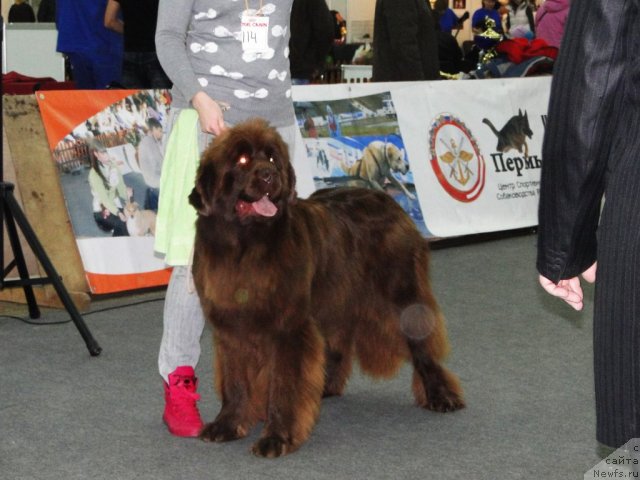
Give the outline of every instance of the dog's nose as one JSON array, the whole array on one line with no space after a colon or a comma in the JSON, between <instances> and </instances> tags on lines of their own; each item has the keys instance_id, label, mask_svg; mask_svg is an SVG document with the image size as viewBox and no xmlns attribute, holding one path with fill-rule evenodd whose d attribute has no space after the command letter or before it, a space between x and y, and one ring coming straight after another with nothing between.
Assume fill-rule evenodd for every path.
<instances>
[{"instance_id":1,"label":"dog's nose","mask_svg":"<svg viewBox=\"0 0 640 480\"><path fill-rule=\"evenodd\" d=\"M258 170L256 174L259 179L268 184L272 183L274 176L274 171L270 168L260 168L262 169Z\"/></svg>"}]
</instances>

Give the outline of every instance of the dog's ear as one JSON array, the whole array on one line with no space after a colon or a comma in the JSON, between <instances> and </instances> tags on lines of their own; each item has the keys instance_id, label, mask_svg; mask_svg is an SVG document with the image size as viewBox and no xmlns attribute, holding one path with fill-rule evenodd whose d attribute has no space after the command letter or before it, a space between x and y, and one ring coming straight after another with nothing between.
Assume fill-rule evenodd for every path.
<instances>
[{"instance_id":1,"label":"dog's ear","mask_svg":"<svg viewBox=\"0 0 640 480\"><path fill-rule=\"evenodd\" d=\"M215 185L216 177L213 167L207 164L203 164L199 167L194 189L193 188L188 198L190 203L198 212L201 216L208 216L212 214L214 200L212 194L213 189Z\"/></svg>"},{"instance_id":2,"label":"dog's ear","mask_svg":"<svg viewBox=\"0 0 640 480\"><path fill-rule=\"evenodd\" d=\"M195 186L192 190L188 198L191 205L197 210L200 215L207 216L210 214L210 207L206 206L202 199L198 186Z\"/></svg>"}]
</instances>

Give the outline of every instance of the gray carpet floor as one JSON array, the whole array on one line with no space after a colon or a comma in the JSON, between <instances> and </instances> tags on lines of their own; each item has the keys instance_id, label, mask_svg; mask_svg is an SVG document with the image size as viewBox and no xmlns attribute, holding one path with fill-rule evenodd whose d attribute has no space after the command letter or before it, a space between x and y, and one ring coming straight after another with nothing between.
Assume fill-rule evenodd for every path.
<instances>
[{"instance_id":1,"label":"gray carpet floor","mask_svg":"<svg viewBox=\"0 0 640 480\"><path fill-rule=\"evenodd\" d=\"M4 480L95 479L353 479L546 479L582 479L585 472L600 461L595 440L591 324L593 289L588 286L585 312L577 313L541 291L534 268L535 236L527 235L434 250L432 254L432 282L447 319L452 351L446 364L461 377L468 407L461 411L442 415L413 407L410 389L411 369L407 366L392 380L376 381L355 371L343 397L324 400L320 419L309 441L295 454L273 460L255 458L248 450L259 434L258 428L246 439L226 444L208 444L195 439L179 439L168 434L161 420L163 401L161 380L156 371L156 355L160 338L163 290L94 301L84 319L104 351L99 357L90 357L74 324L31 325L7 316L27 317L25 306L0 303L0 478ZM220 405L212 386L210 333L202 338L203 354L199 369L202 417L212 421ZM69 318L64 310L45 310L41 322L59 322Z\"/></svg>"}]
</instances>

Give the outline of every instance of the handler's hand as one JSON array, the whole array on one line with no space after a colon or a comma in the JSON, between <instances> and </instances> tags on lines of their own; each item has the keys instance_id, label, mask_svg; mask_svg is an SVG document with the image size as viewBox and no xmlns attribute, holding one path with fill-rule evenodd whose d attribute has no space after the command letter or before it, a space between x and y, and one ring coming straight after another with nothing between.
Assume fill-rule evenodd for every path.
<instances>
[{"instance_id":1,"label":"handler's hand","mask_svg":"<svg viewBox=\"0 0 640 480\"><path fill-rule=\"evenodd\" d=\"M226 104L219 103L204 92L201 91L196 93L192 99L192 104L198 113L200 126L203 132L219 135L226 127L223 115L223 108L229 108Z\"/></svg>"},{"instance_id":2,"label":"handler's hand","mask_svg":"<svg viewBox=\"0 0 640 480\"><path fill-rule=\"evenodd\" d=\"M583 307L583 291L580 282L580 278L577 276L569 279L561 280L556 284L542 275L539 275L539 281L541 286L550 294L560 298L576 310L580 311ZM596 277L597 261L582 274L582 276L588 283L593 283Z\"/></svg>"}]
</instances>

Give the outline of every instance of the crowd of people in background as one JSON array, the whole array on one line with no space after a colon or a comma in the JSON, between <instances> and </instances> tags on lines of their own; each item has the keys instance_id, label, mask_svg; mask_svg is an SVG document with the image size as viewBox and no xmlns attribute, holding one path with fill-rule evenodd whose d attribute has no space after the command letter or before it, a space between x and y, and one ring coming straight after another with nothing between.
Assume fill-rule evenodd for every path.
<instances>
[{"instance_id":1,"label":"crowd of people in background","mask_svg":"<svg viewBox=\"0 0 640 480\"><path fill-rule=\"evenodd\" d=\"M550 44L559 47L559 40L562 35L571 0L545 0L539 4L530 0L482 0L482 6L472 14L472 31L477 34L482 33L486 28L487 19L493 20L492 28L496 31L503 34L508 38L542 38Z\"/></svg>"},{"instance_id":2,"label":"crowd of people in background","mask_svg":"<svg viewBox=\"0 0 640 480\"><path fill-rule=\"evenodd\" d=\"M482 53L501 40L521 38L542 41L554 48L559 48L571 0L482 0L481 7L472 12L460 12L461 3L450 0L376 0L373 39L369 35L351 41L362 42L350 62L358 64L373 64L373 81L430 80L442 78L441 72L448 74L471 71L479 65ZM79 89L120 88L171 88L171 82L158 61L155 46L155 33L159 0L95 0L83 2L68 0L40 0L36 14L27 0L14 0L8 15L8 22L55 22L59 32L57 50L66 56L70 65L72 79ZM290 66L293 84L306 84L325 81L324 70L331 62L334 48L347 45L347 22L338 10L329 10L326 0L294 0L291 14ZM461 42L457 36L468 18L474 41Z\"/></svg>"},{"instance_id":3,"label":"crowd of people in background","mask_svg":"<svg viewBox=\"0 0 640 480\"><path fill-rule=\"evenodd\" d=\"M551 66L559 48L571 0L545 0L539 5L532 0L482 0L481 6L471 14L467 11L459 15L459 4L444 0L401 0L397 3L386 0L376 0L373 39L373 81L428 80L438 79L444 76L468 72L478 69L495 56L495 47L502 42L516 41L517 48L526 48L522 42L535 42L535 50L547 46L552 48L544 50L544 54L550 54ZM472 17L470 27L473 34L473 41L460 42L457 37L468 17ZM470 78L487 78L483 76L474 76Z\"/></svg>"},{"instance_id":4,"label":"crowd of people in background","mask_svg":"<svg viewBox=\"0 0 640 480\"><path fill-rule=\"evenodd\" d=\"M482 5L471 14L471 29L475 37L469 49L463 50L456 37L469 16L469 12L459 16L451 6L449 0L426 1L422 0L377 0L375 8L373 50L373 81L432 80L441 78L442 73L451 74L470 71L480 67L480 63L486 61L485 53L502 41L515 39L536 40L539 46L542 42L558 49L569 7L569 0L546 0L536 13L537 4L530 0L482 0Z\"/></svg>"}]
</instances>

